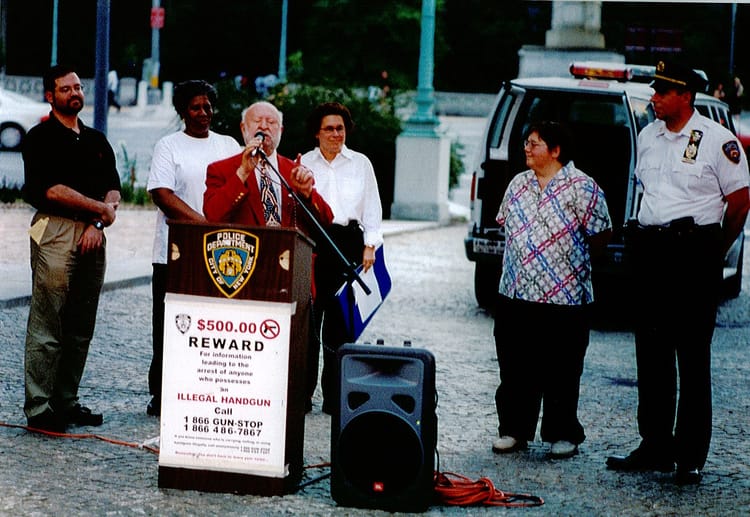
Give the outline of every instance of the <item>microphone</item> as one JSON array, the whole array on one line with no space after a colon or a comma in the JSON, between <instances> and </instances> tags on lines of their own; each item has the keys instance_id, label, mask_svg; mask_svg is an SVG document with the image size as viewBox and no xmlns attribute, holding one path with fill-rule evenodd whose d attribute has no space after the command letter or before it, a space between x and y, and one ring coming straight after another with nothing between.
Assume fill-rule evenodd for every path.
<instances>
[{"instance_id":1,"label":"microphone","mask_svg":"<svg viewBox=\"0 0 750 517\"><path fill-rule=\"evenodd\" d=\"M260 146L256 148L251 151L251 156L254 157L259 153L261 153L261 155L265 155L262 148L262 144L266 136L262 131L259 131L255 133L254 138L260 138L261 140L261 146Z\"/></svg>"}]
</instances>

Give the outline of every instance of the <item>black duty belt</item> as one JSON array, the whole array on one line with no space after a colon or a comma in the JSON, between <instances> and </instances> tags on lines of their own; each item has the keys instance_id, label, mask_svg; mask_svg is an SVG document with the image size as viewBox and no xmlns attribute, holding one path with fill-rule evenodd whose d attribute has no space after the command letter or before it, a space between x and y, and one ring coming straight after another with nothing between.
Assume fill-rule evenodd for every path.
<instances>
[{"instance_id":1,"label":"black duty belt","mask_svg":"<svg viewBox=\"0 0 750 517\"><path fill-rule=\"evenodd\" d=\"M720 231L721 226L717 223L706 225L697 225L692 217L687 217L674 220L665 225L646 225L636 224L637 231L643 234L651 236L656 235L672 236L676 237L707 234Z\"/></svg>"}]
</instances>

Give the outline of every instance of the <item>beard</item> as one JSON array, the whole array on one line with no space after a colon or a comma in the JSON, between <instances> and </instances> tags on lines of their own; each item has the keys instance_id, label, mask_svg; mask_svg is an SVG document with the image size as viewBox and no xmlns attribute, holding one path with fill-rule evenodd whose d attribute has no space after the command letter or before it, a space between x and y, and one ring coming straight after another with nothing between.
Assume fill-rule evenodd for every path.
<instances>
[{"instance_id":1,"label":"beard","mask_svg":"<svg viewBox=\"0 0 750 517\"><path fill-rule=\"evenodd\" d=\"M84 101L83 97L79 96L73 96L68 98L66 102L59 102L56 98L54 101L53 106L55 110L65 115L77 115L82 109L84 105Z\"/></svg>"}]
</instances>

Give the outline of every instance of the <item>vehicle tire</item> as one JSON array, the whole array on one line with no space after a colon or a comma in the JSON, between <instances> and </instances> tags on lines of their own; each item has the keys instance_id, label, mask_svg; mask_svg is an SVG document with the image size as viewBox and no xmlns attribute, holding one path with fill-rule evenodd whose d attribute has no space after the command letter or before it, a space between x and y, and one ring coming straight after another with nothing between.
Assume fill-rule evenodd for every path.
<instances>
[{"instance_id":1,"label":"vehicle tire","mask_svg":"<svg viewBox=\"0 0 750 517\"><path fill-rule=\"evenodd\" d=\"M742 286L743 265L744 255L744 245L740 250L738 260L736 273L732 276L724 280L723 286L723 291L725 299L730 299L737 298L740 294Z\"/></svg>"},{"instance_id":2,"label":"vehicle tire","mask_svg":"<svg viewBox=\"0 0 750 517\"><path fill-rule=\"evenodd\" d=\"M498 286L502 268L498 265L477 263L475 269L474 285L476 300L479 306L484 309L493 309L497 298Z\"/></svg>"},{"instance_id":3,"label":"vehicle tire","mask_svg":"<svg viewBox=\"0 0 750 517\"><path fill-rule=\"evenodd\" d=\"M7 123L0 126L0 147L2 150L19 151L25 134L23 128L16 124L12 123Z\"/></svg>"}]
</instances>

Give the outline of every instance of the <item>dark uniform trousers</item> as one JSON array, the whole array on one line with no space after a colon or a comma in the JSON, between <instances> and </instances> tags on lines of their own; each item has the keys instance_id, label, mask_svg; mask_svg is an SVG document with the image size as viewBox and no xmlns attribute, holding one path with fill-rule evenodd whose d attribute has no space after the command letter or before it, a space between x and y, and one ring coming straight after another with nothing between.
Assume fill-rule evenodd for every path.
<instances>
[{"instance_id":1,"label":"dark uniform trousers","mask_svg":"<svg viewBox=\"0 0 750 517\"><path fill-rule=\"evenodd\" d=\"M722 273L721 228L717 225L680 227L640 227L633 232L633 265L636 307L635 337L638 380L638 422L643 448L672 456L681 469L703 468L708 453L712 424L710 347L715 323ZM679 369L679 402L677 402L677 373Z\"/></svg>"}]
</instances>

